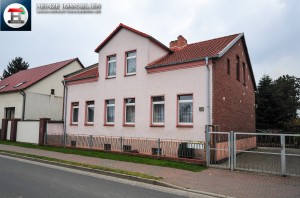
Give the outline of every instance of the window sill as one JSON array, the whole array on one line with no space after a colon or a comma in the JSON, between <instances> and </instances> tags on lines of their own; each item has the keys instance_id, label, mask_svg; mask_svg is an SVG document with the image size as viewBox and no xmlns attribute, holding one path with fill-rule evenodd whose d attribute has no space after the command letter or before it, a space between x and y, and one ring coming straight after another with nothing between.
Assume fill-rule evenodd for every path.
<instances>
[{"instance_id":1,"label":"window sill","mask_svg":"<svg viewBox=\"0 0 300 198\"><path fill-rule=\"evenodd\" d=\"M193 128L193 125L183 125L177 124L177 126L175 127L182 128Z\"/></svg>"},{"instance_id":2,"label":"window sill","mask_svg":"<svg viewBox=\"0 0 300 198\"><path fill-rule=\"evenodd\" d=\"M123 127L135 127L135 124L123 124Z\"/></svg>"},{"instance_id":3,"label":"window sill","mask_svg":"<svg viewBox=\"0 0 300 198\"><path fill-rule=\"evenodd\" d=\"M115 76L113 77L107 77L104 79L115 79L117 77Z\"/></svg>"},{"instance_id":4,"label":"window sill","mask_svg":"<svg viewBox=\"0 0 300 198\"><path fill-rule=\"evenodd\" d=\"M136 76L135 75L137 74L135 73L133 74L125 74L124 77Z\"/></svg>"},{"instance_id":5,"label":"window sill","mask_svg":"<svg viewBox=\"0 0 300 198\"><path fill-rule=\"evenodd\" d=\"M150 127L165 127L165 125L163 123L162 125L156 124L151 124Z\"/></svg>"},{"instance_id":6,"label":"window sill","mask_svg":"<svg viewBox=\"0 0 300 198\"><path fill-rule=\"evenodd\" d=\"M86 123L85 122L84 126L94 126L94 124Z\"/></svg>"},{"instance_id":7,"label":"window sill","mask_svg":"<svg viewBox=\"0 0 300 198\"><path fill-rule=\"evenodd\" d=\"M105 124L102 126L114 126L114 124Z\"/></svg>"},{"instance_id":8,"label":"window sill","mask_svg":"<svg viewBox=\"0 0 300 198\"><path fill-rule=\"evenodd\" d=\"M70 124L70 126L78 126L78 124L72 124L74 123Z\"/></svg>"}]
</instances>

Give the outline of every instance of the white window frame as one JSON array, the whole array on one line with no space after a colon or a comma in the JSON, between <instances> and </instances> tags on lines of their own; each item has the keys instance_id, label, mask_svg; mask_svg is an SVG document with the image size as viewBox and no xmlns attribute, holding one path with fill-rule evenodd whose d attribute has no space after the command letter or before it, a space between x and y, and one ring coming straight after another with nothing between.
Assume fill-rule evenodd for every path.
<instances>
[{"instance_id":1,"label":"white window frame","mask_svg":"<svg viewBox=\"0 0 300 198\"><path fill-rule=\"evenodd\" d=\"M134 117L134 122L126 122L127 118L126 120L127 116L127 106L135 106L135 98L127 98L125 100L125 113L124 111L125 115L124 116L125 120L126 121L124 121L126 125L134 125L135 123L135 119ZM134 103L127 103L127 100L130 99L134 99Z\"/></svg>"},{"instance_id":2,"label":"white window frame","mask_svg":"<svg viewBox=\"0 0 300 198\"><path fill-rule=\"evenodd\" d=\"M153 99L157 97L163 97L164 99L164 96L155 96L153 97L152 98L152 116L151 114L152 120L151 118L152 122L152 125L164 125L165 123L165 100L163 101L155 101L154 103ZM154 119L154 105L156 104L163 104L164 106L164 122L154 122L153 117Z\"/></svg>"},{"instance_id":3,"label":"white window frame","mask_svg":"<svg viewBox=\"0 0 300 198\"><path fill-rule=\"evenodd\" d=\"M107 118L108 116L107 117L108 113L108 107L115 107L115 101L114 99L109 99L111 100L107 100L105 101L106 105L106 109L105 120L106 124L109 124L113 125L115 123L113 122L108 122ZM109 101L114 101L114 104L110 104L106 103ZM114 122L115 120L115 108L114 109Z\"/></svg>"},{"instance_id":4,"label":"white window frame","mask_svg":"<svg viewBox=\"0 0 300 198\"><path fill-rule=\"evenodd\" d=\"M110 77L109 73L110 63L114 63L115 61L116 65L115 67L117 67L117 60L117 56L115 55L110 55L112 56L108 56L107 59L107 78L115 78L116 77L116 73L115 75L111 75ZM110 57L115 57L116 59L114 60L110 60L109 61Z\"/></svg>"},{"instance_id":5,"label":"white window frame","mask_svg":"<svg viewBox=\"0 0 300 198\"><path fill-rule=\"evenodd\" d=\"M77 117L78 115L77 120L80 120L79 119L79 104L78 103L76 104L77 103L72 103L72 121L71 119L73 125L74 124L78 124L78 121L76 123L74 120L74 109L78 109L78 113Z\"/></svg>"},{"instance_id":6,"label":"white window frame","mask_svg":"<svg viewBox=\"0 0 300 198\"><path fill-rule=\"evenodd\" d=\"M86 107L86 124L94 124L94 121L92 122L87 121L89 120L89 116L88 118L89 113L88 110L89 112L89 107L93 107L94 109L94 116L95 114L95 105L93 101L89 101L89 102L93 102L93 104L87 104ZM95 121L95 116L94 119Z\"/></svg>"},{"instance_id":7,"label":"white window frame","mask_svg":"<svg viewBox=\"0 0 300 198\"><path fill-rule=\"evenodd\" d=\"M193 98L193 94L182 94L184 95L180 95L176 96L178 97L178 116L177 114L178 118L178 124L181 125L193 125L193 121L194 117L193 109L194 105L193 100L194 99L188 100L180 100L180 98L179 100L180 96L192 96L192 98ZM192 102L192 121L187 123L188 122L180 122L180 106L179 104L182 103L189 103Z\"/></svg>"},{"instance_id":8,"label":"white window frame","mask_svg":"<svg viewBox=\"0 0 300 198\"><path fill-rule=\"evenodd\" d=\"M135 50L134 51L130 51L126 52L126 64L125 62L126 66L125 70L127 76L128 74L128 76L131 75L135 75L136 73L136 71L131 73L126 72L128 71L128 63L127 65L128 61L128 60L132 59L136 59L137 55L136 56L137 52ZM135 53L135 56L129 56L131 57L127 56L130 54L128 53ZM135 71L137 68L137 62L134 63L136 63L135 67Z\"/></svg>"}]
</instances>

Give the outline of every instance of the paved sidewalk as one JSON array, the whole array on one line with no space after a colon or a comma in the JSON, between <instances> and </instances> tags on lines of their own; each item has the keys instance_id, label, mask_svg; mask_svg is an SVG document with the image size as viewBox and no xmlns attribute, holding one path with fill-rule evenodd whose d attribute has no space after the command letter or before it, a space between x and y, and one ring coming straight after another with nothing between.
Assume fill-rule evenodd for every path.
<instances>
[{"instance_id":1,"label":"paved sidewalk","mask_svg":"<svg viewBox=\"0 0 300 198\"><path fill-rule=\"evenodd\" d=\"M70 154L66 154L48 151L5 145L0 145L0 150L4 150L30 154L71 161L93 165L97 165L101 166L143 173L154 176L163 177L163 181L168 183L186 188L235 197L249 198L260 197L281 198L288 197L286 198L300 197L300 177L285 177L270 175L257 174L253 173L241 172L210 168L204 171L195 173L188 171L164 167L155 166L124 162L76 155Z\"/></svg>"}]
</instances>

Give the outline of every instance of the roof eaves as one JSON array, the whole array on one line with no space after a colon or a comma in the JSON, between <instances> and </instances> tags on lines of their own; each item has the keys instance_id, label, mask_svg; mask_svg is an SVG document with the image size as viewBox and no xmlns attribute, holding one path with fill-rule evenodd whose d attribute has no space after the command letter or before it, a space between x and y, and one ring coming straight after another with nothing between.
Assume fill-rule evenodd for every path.
<instances>
[{"instance_id":1,"label":"roof eaves","mask_svg":"<svg viewBox=\"0 0 300 198\"><path fill-rule=\"evenodd\" d=\"M93 64L89 66L76 71L69 74L64 75L63 77L65 78L78 74L94 68L95 67L99 66L98 65L98 63L94 63L96 64Z\"/></svg>"},{"instance_id":2,"label":"roof eaves","mask_svg":"<svg viewBox=\"0 0 300 198\"><path fill-rule=\"evenodd\" d=\"M70 82L82 80L92 78L98 77L98 75L94 75L90 76L84 77L68 80L63 80L66 82Z\"/></svg>"},{"instance_id":3,"label":"roof eaves","mask_svg":"<svg viewBox=\"0 0 300 198\"><path fill-rule=\"evenodd\" d=\"M218 56L212 56L208 57L203 57L194 59L186 60L183 61L170 63L158 65L146 66L145 65L145 69L152 69L160 67L170 66L174 65L187 63L199 61L204 60L207 58L215 58Z\"/></svg>"}]
</instances>

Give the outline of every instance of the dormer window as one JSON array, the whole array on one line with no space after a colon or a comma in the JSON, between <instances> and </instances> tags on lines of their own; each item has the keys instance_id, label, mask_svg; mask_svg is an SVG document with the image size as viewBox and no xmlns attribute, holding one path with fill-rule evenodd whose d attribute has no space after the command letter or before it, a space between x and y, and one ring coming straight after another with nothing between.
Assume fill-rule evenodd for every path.
<instances>
[{"instance_id":1,"label":"dormer window","mask_svg":"<svg viewBox=\"0 0 300 198\"><path fill-rule=\"evenodd\" d=\"M113 56L108 56L107 59L107 78L111 78L116 77L116 55L111 55Z\"/></svg>"},{"instance_id":2,"label":"dormer window","mask_svg":"<svg viewBox=\"0 0 300 198\"><path fill-rule=\"evenodd\" d=\"M26 83L28 81L22 81L22 82L14 86L13 88L16 88Z\"/></svg>"},{"instance_id":3,"label":"dormer window","mask_svg":"<svg viewBox=\"0 0 300 198\"><path fill-rule=\"evenodd\" d=\"M8 86L8 84L4 84L6 85L0 86L0 90Z\"/></svg>"},{"instance_id":4,"label":"dormer window","mask_svg":"<svg viewBox=\"0 0 300 198\"><path fill-rule=\"evenodd\" d=\"M136 74L136 51L129 51L131 52L126 52L126 75L132 75Z\"/></svg>"}]
</instances>

